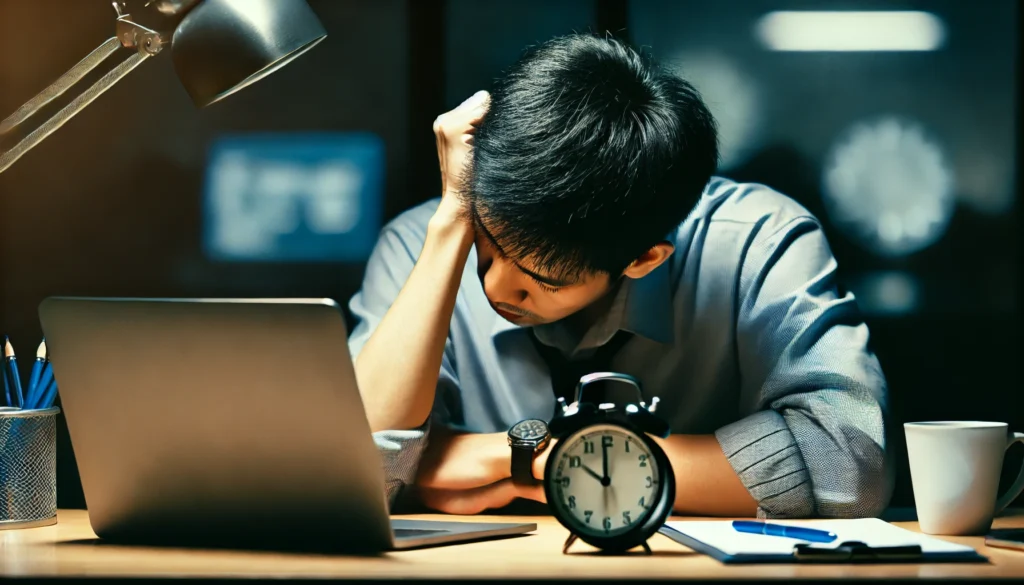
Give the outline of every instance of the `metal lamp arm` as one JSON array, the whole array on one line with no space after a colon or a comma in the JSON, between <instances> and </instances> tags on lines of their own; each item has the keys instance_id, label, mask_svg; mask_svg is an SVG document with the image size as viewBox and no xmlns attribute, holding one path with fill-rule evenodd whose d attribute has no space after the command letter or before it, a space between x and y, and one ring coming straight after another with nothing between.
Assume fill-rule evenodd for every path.
<instances>
[{"instance_id":1,"label":"metal lamp arm","mask_svg":"<svg viewBox=\"0 0 1024 585\"><path fill-rule=\"evenodd\" d=\"M122 47L136 49L135 53L118 64L57 112L7 150L0 150L0 173L6 170L23 155L63 125L148 58L160 52L165 41L160 34L132 21L131 16L122 12L122 5L118 2L113 2L117 15L116 36L107 40L53 83L26 103L0 123L0 139L14 130L41 109L76 84Z\"/></svg>"}]
</instances>

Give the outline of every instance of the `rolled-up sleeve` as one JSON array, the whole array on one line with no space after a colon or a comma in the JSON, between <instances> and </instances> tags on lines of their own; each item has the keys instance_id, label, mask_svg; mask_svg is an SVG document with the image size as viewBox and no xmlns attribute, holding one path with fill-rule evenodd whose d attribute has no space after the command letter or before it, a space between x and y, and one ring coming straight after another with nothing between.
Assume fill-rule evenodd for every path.
<instances>
[{"instance_id":1,"label":"rolled-up sleeve","mask_svg":"<svg viewBox=\"0 0 1024 585\"><path fill-rule=\"evenodd\" d=\"M752 235L742 265L738 296L736 340L741 380L740 405L742 419L718 430L715 435L738 476L758 503L759 517L876 517L886 506L892 493L893 475L886 449L886 383L877 360L868 347L868 332L851 294L840 295L836 281L837 266L818 222L811 216L795 218L778 227L765 220Z\"/></svg>"},{"instance_id":2,"label":"rolled-up sleeve","mask_svg":"<svg viewBox=\"0 0 1024 585\"><path fill-rule=\"evenodd\" d=\"M361 288L348 304L356 322L349 339L349 351L354 360L391 306L408 277L422 248L423 235L414 231L415 227L396 226L390 223L382 232L368 262ZM393 506L402 489L414 482L419 462L427 443L430 424L429 420L419 428L406 430L388 430L374 433L373 438L382 458L388 502ZM450 348L448 342L439 375L439 393L457 385ZM373 389L360 389L365 392Z\"/></svg>"}]
</instances>

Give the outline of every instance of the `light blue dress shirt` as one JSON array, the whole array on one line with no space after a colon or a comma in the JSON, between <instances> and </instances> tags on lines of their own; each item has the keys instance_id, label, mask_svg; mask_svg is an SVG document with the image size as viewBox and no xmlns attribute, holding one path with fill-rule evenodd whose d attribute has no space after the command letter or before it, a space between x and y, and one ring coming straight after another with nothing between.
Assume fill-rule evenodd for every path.
<instances>
[{"instance_id":1,"label":"light blue dress shirt","mask_svg":"<svg viewBox=\"0 0 1024 585\"><path fill-rule=\"evenodd\" d=\"M695 209L670 237L677 248L671 259L643 279L625 281L606 316L581 337L574 337L559 323L536 327L537 339L571 357L583 357L605 343L620 329L635 333L611 360L612 369L639 378L646 401L660 397L658 413L670 423L673 433L715 435L734 470L757 502L759 517L854 517L879 515L890 499L894 479L886 451L886 383L877 360L868 348L868 333L851 294L838 294L836 265L818 221L796 202L764 186L713 178ZM476 272L476 253L471 252L460 286L439 375L433 416L422 429L376 433L375 438L383 456L391 502L402 487L412 482L432 425L443 425L470 432L502 432L524 418L550 419L556 405L548 369L525 329L512 325L491 310ZM434 200L405 212L386 226L369 261L361 289L349 305L358 322L349 340L351 353L357 355L399 293L423 246L427 224L439 200Z\"/></svg>"}]
</instances>

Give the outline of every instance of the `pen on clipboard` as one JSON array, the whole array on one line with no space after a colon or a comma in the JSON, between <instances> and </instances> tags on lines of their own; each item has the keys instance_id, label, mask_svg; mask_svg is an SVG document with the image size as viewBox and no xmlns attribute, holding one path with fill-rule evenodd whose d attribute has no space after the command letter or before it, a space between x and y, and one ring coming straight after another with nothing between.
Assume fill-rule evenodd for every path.
<instances>
[{"instance_id":1,"label":"pen on clipboard","mask_svg":"<svg viewBox=\"0 0 1024 585\"><path fill-rule=\"evenodd\" d=\"M733 521L732 525L734 529L739 532L791 538L814 542L825 543L833 542L837 538L836 534L824 530L754 521Z\"/></svg>"}]
</instances>

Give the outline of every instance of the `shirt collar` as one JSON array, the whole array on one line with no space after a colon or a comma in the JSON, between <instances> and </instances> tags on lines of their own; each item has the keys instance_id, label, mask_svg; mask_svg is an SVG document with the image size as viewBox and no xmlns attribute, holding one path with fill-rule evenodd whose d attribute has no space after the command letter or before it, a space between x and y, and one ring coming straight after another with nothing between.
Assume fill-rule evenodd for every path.
<instances>
[{"instance_id":1,"label":"shirt collar","mask_svg":"<svg viewBox=\"0 0 1024 585\"><path fill-rule=\"evenodd\" d=\"M588 330L579 344L581 349L592 342L594 346L604 345L618 330L625 330L660 343L671 344L674 340L674 314L671 296L670 262L665 262L642 279L626 279L608 313ZM559 322L534 327L538 338L543 343L557 347L564 345L566 332ZM491 310L493 321L492 338L509 331L524 329L502 318Z\"/></svg>"}]
</instances>

